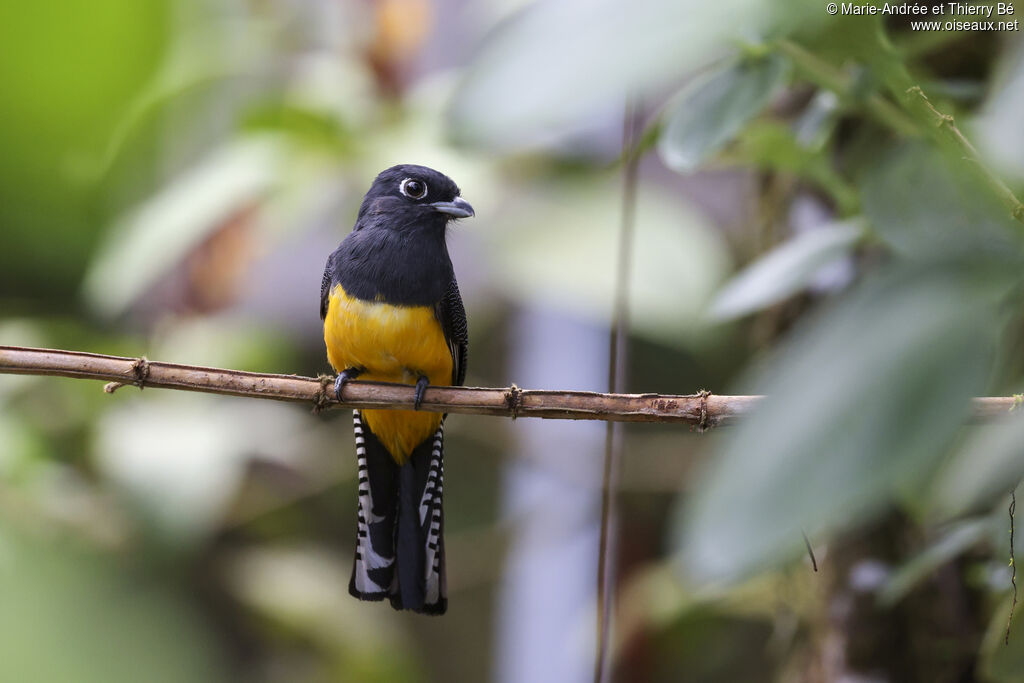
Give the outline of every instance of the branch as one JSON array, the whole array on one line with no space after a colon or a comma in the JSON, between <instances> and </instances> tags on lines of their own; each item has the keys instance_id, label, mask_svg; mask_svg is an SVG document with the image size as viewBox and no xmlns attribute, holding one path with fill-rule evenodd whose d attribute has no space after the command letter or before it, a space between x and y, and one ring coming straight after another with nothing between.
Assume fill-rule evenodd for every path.
<instances>
[{"instance_id":1,"label":"branch","mask_svg":"<svg viewBox=\"0 0 1024 683\"><path fill-rule=\"evenodd\" d=\"M1024 223L1024 206L1011 190L984 162L975 148L957 126L952 115L942 113L935 107L920 87L915 85L907 90L907 95L921 110L931 123L943 132L964 158L972 162L977 172L1004 204L1015 220Z\"/></svg>"},{"instance_id":2,"label":"branch","mask_svg":"<svg viewBox=\"0 0 1024 683\"><path fill-rule=\"evenodd\" d=\"M109 393L122 384L306 403L317 409L340 408L413 409L415 389L409 385L356 381L348 382L343 391L343 403L333 399L333 378L318 379L293 375L265 374L72 351L0 346L0 374L48 375L113 382L105 388ZM694 395L618 394L575 391L524 390L514 386L508 388L428 387L420 410L438 412L515 417L633 422L686 423L700 428L727 424L746 413L762 398L758 396L721 396L703 392ZM1007 414L1019 401L1014 397L985 397L973 399L975 418L984 420Z\"/></svg>"}]
</instances>

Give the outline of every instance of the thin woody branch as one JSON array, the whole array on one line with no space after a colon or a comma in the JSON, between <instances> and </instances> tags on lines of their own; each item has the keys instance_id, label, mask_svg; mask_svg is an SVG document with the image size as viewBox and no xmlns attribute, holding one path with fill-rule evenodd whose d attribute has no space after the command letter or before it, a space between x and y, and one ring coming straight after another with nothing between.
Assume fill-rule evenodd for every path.
<instances>
[{"instance_id":1,"label":"thin woody branch","mask_svg":"<svg viewBox=\"0 0 1024 683\"><path fill-rule=\"evenodd\" d=\"M948 137L965 159L971 161L975 170L1005 205L1013 218L1019 222L1024 223L1024 206L1008 186L986 165L973 145L956 125L954 116L939 112L919 86L913 86L907 90L908 97L921 108L927 118Z\"/></svg>"},{"instance_id":2,"label":"thin woody branch","mask_svg":"<svg viewBox=\"0 0 1024 683\"><path fill-rule=\"evenodd\" d=\"M334 401L332 381L293 375L269 374L179 364L82 352L9 346L0 346L0 374L44 375L108 381L108 392L124 384L306 403L317 409L335 408L412 409L414 401L414 388L406 385L356 381L347 383L343 391L344 402ZM703 392L691 395L619 394L572 391L525 390L514 386L507 388L429 387L420 408L425 411L512 417L639 422L685 423L701 428L726 424L741 416L762 399L758 396L721 396ZM1020 399L1013 397L983 397L973 399L975 419L988 419L1004 414L1020 404Z\"/></svg>"}]
</instances>

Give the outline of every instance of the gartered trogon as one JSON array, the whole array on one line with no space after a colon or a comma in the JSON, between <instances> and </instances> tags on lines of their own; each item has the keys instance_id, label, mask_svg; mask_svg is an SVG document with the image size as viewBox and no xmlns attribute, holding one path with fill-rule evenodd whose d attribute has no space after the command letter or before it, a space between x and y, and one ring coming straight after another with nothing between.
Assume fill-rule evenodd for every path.
<instances>
[{"instance_id":1,"label":"gartered trogon","mask_svg":"<svg viewBox=\"0 0 1024 683\"><path fill-rule=\"evenodd\" d=\"M354 421L358 475L357 545L349 593L363 600L389 600L394 608L442 615L447 607L442 501L443 479L443 414L417 411L427 385L461 385L465 378L468 342L466 316L446 244L446 229L451 220L475 215L451 178L424 166L399 165L380 172L363 200L353 229L329 257L323 277L320 308L328 359L338 374L334 390L340 401L345 382L354 378L416 385L416 410L355 410Z\"/></svg>"}]
</instances>

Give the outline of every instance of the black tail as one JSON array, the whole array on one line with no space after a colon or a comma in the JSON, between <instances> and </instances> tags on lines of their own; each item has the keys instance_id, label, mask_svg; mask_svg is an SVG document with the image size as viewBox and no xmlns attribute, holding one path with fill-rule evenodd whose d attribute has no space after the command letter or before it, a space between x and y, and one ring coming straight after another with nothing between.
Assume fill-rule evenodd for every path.
<instances>
[{"instance_id":1,"label":"black tail","mask_svg":"<svg viewBox=\"0 0 1024 683\"><path fill-rule=\"evenodd\" d=\"M353 596L366 600L381 600L388 596L394 609L407 609L430 614L443 614L447 607L443 534L442 490L443 486L443 424L434 435L415 449L407 462L399 467L373 433L362 422L359 411L354 412L359 489L357 547L349 591Z\"/></svg>"}]
</instances>

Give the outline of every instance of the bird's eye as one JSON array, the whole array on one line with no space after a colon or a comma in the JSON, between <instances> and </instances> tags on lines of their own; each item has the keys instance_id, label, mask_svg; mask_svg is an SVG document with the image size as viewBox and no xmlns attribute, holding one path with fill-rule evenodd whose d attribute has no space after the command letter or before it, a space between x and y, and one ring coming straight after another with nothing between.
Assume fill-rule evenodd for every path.
<instances>
[{"instance_id":1,"label":"bird's eye","mask_svg":"<svg viewBox=\"0 0 1024 683\"><path fill-rule=\"evenodd\" d=\"M411 178L405 178L400 185L400 190L403 194L412 199L422 199L427 193L427 187L424 182Z\"/></svg>"}]
</instances>

